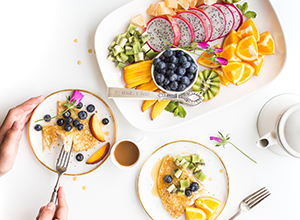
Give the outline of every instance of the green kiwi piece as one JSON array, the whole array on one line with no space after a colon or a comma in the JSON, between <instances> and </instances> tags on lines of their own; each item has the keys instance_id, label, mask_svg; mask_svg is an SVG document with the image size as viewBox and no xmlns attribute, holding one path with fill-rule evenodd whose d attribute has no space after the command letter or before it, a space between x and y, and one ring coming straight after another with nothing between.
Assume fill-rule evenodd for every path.
<instances>
[{"instance_id":1,"label":"green kiwi piece","mask_svg":"<svg viewBox=\"0 0 300 220\"><path fill-rule=\"evenodd\" d=\"M193 91L198 92L202 94L204 98L204 101L207 101L215 97L218 93L220 89L220 79L219 75L215 72L211 70L207 69L203 70L205 71L199 72L196 82L193 86Z\"/></svg>"},{"instance_id":2,"label":"green kiwi piece","mask_svg":"<svg viewBox=\"0 0 300 220\"><path fill-rule=\"evenodd\" d=\"M189 187L190 183L189 179L183 179L185 180L180 180L180 188L184 188L184 189Z\"/></svg>"}]
</instances>

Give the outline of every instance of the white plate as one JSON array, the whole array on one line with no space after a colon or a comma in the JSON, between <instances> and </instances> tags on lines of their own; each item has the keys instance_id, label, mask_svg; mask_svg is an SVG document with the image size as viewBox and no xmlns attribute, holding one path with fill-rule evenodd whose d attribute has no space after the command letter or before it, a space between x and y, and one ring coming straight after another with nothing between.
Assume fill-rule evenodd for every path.
<instances>
[{"instance_id":1,"label":"white plate","mask_svg":"<svg viewBox=\"0 0 300 220\"><path fill-rule=\"evenodd\" d=\"M75 157L78 153L72 153L71 156L70 161L66 175L80 175L88 173L94 170L102 165L108 158L109 154L102 160L98 164L88 165L85 163L90 156L108 142L110 142L111 147L116 141L117 130L115 117L108 105L98 96L87 91L77 89L85 96L82 100L83 106L82 110L85 110L88 104L93 104L96 108L94 112L98 115L97 116L100 121L104 118L109 118L109 124L102 126L106 141L104 142L99 142L95 147L88 150L80 152L84 155L84 160L80 162L77 161ZM62 145L59 141L53 146L52 150L46 149L43 153L42 140L42 136L41 131L37 132L34 128L35 124L36 125L35 121L44 117L45 114L50 114L53 118L53 116L57 115L57 101L65 101L67 96L71 96L74 91L70 89L58 91L47 96L43 102L36 108L31 117L29 124L29 139L32 150L36 157L44 166L53 171L56 172L56 162ZM39 122L42 126L45 124L52 124L56 123L56 119L54 119L49 122Z\"/></svg>"},{"instance_id":2,"label":"white plate","mask_svg":"<svg viewBox=\"0 0 300 220\"><path fill-rule=\"evenodd\" d=\"M258 14L255 20L261 33L269 31L274 38L276 45L276 54L266 56L265 64L259 77L254 76L246 83L240 86L230 85L227 87L222 86L220 93L217 97L196 107L185 107L187 111L187 115L185 119L178 117L174 117L171 113L164 111L159 117L152 121L150 117L150 109L143 113L141 109L143 101L135 100L128 100L114 99L115 103L127 121L137 128L142 130L151 131L155 131L162 130L181 125L212 113L224 107L234 103L258 91L268 84L277 77L284 65L286 58L286 46L283 31L277 16L269 0L252 0L249 4L249 10L253 10ZM131 18L142 13L147 21L151 18L146 14L146 10L151 3L156 3L152 0L135 0L119 8L104 18L98 27L95 36L95 49L98 62L100 69L107 87L125 87L122 73L116 68L114 64L106 59L108 55L108 47L117 35L126 31ZM209 43L211 45L222 44L223 38ZM200 66L200 70L206 69ZM242 4L246 1L241 1L240 4Z\"/></svg>"},{"instance_id":3,"label":"white plate","mask_svg":"<svg viewBox=\"0 0 300 220\"><path fill-rule=\"evenodd\" d=\"M137 189L140 201L144 209L151 219L167 220L171 220L173 219L169 213L165 210L160 199L156 194L152 192L154 184L154 181L152 175L152 170L158 162L168 154L175 156L178 154L185 155L194 154L198 154L204 159L206 164L202 171L207 175L207 179L203 183L207 188L207 189L203 196L210 196L216 198L222 202L218 209L214 219L222 212L227 202L229 194L229 183L228 174L225 166L220 157L211 149L199 143L195 142L182 140L169 143L161 147L151 154L149 158L144 163L140 171L137 182ZM181 220L185 220L185 214L178 219Z\"/></svg>"}]
</instances>

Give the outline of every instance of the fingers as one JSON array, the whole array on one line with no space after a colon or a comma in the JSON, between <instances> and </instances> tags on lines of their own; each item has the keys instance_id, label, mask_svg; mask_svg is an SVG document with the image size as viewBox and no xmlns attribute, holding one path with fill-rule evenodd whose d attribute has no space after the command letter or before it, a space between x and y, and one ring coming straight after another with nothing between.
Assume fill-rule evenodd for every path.
<instances>
[{"instance_id":1,"label":"fingers","mask_svg":"<svg viewBox=\"0 0 300 220\"><path fill-rule=\"evenodd\" d=\"M54 217L55 213L55 209L56 207L54 203L53 202L49 202L51 203L48 203L40 213L38 217L36 218L39 220L52 220Z\"/></svg>"},{"instance_id":2,"label":"fingers","mask_svg":"<svg viewBox=\"0 0 300 220\"><path fill-rule=\"evenodd\" d=\"M64 187L60 187L58 191L58 202L56 214L57 219L62 220L67 220L68 216L68 207L65 195L63 188Z\"/></svg>"},{"instance_id":3,"label":"fingers","mask_svg":"<svg viewBox=\"0 0 300 220\"><path fill-rule=\"evenodd\" d=\"M38 220L40 216L40 215L46 206L42 206L39 211L38 216L37 214L36 220Z\"/></svg>"}]
</instances>

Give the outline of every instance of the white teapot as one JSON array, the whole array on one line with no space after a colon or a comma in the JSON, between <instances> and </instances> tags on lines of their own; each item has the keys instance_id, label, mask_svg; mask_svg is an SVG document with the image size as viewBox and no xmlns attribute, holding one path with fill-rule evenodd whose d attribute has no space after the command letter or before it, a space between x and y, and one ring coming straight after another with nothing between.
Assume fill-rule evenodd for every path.
<instances>
[{"instance_id":1,"label":"white teapot","mask_svg":"<svg viewBox=\"0 0 300 220\"><path fill-rule=\"evenodd\" d=\"M257 122L257 126L258 132L260 137L256 144L259 148L265 149L269 149L275 153L284 156L291 156L300 159L300 96L296 94L283 94L275 97L271 99L264 105L259 114Z\"/></svg>"}]
</instances>

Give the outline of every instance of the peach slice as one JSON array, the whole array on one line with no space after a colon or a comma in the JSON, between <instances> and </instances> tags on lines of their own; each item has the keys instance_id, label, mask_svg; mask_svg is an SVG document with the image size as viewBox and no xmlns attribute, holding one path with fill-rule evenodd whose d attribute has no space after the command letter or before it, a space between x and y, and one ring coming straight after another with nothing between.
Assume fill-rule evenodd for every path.
<instances>
[{"instance_id":1,"label":"peach slice","mask_svg":"<svg viewBox=\"0 0 300 220\"><path fill-rule=\"evenodd\" d=\"M110 147L110 143L108 141L107 143L93 154L86 162L86 164L95 164L102 160L107 154L109 151Z\"/></svg>"},{"instance_id":2,"label":"peach slice","mask_svg":"<svg viewBox=\"0 0 300 220\"><path fill-rule=\"evenodd\" d=\"M90 119L90 124L89 122L91 132L96 139L102 142L106 141L105 140L105 137L100 123L96 114L93 114Z\"/></svg>"},{"instance_id":3,"label":"peach slice","mask_svg":"<svg viewBox=\"0 0 300 220\"><path fill-rule=\"evenodd\" d=\"M153 120L165 109L168 104L169 104L170 100L160 100L162 101L158 102L155 103L151 113L151 120Z\"/></svg>"}]
</instances>

